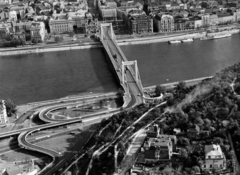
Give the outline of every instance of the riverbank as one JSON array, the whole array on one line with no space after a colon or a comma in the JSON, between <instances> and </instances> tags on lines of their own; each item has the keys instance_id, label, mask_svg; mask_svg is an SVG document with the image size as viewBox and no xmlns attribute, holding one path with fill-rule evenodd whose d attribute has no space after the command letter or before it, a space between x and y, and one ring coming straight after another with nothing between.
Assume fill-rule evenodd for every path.
<instances>
[{"instance_id":1,"label":"riverbank","mask_svg":"<svg viewBox=\"0 0 240 175\"><path fill-rule=\"evenodd\" d=\"M33 102L25 104L19 105L17 107L17 115L20 116L32 109L37 107L40 108L40 106L45 107L48 105L51 105L57 103L61 103L69 101L77 100L81 100L85 101L92 98L93 99L100 98L98 97L103 97L110 98L110 97L115 95L117 92L110 92L108 93L95 93L97 94L91 93L92 94L73 95L69 96L60 98L59 99L55 99L43 101ZM214 76L210 76L208 77L203 77L194 79L186 80L185 81L188 86L191 86L196 84L207 78L211 78ZM168 83L160 84L160 85L165 87L168 89L170 89L177 85L180 82L172 82ZM144 91L148 93L150 92L154 92L155 90L156 85L152 85L154 86L143 87Z\"/></svg>"},{"instance_id":2,"label":"riverbank","mask_svg":"<svg viewBox=\"0 0 240 175\"><path fill-rule=\"evenodd\" d=\"M206 32L197 32L196 31L189 33L173 34L171 35L167 34L163 36L159 36L153 37L155 36L149 37L140 38L128 39L121 39L117 40L118 45L130 45L135 44L133 45L140 44L148 44L152 43L167 42L173 40L180 40L192 38L194 39L198 39L203 37L206 36Z\"/></svg>"},{"instance_id":3,"label":"riverbank","mask_svg":"<svg viewBox=\"0 0 240 175\"><path fill-rule=\"evenodd\" d=\"M30 47L24 48L19 48L0 50L0 56L6 56L24 54L40 53L47 52L51 52L62 51L71 50L84 49L99 48L103 47L101 43L102 42L92 41L94 42L80 43L70 44L66 45L62 45L56 46L57 45L51 46L38 46L40 47L35 46L34 48ZM119 45L130 45L135 44L133 45L140 44L147 44L151 43L166 42L172 40L178 40L192 38L196 39L199 38L206 36L206 32L197 32L193 33L168 34L163 36L161 34L160 36L156 35L145 37L135 38L117 39L118 46Z\"/></svg>"},{"instance_id":4,"label":"riverbank","mask_svg":"<svg viewBox=\"0 0 240 175\"><path fill-rule=\"evenodd\" d=\"M7 56L23 54L33 54L46 52L50 52L65 51L70 50L85 49L98 48L102 47L101 43L99 42L93 42L91 43L76 44L64 45L51 47L51 46L31 48L17 48L9 50L4 51L0 51L0 56Z\"/></svg>"},{"instance_id":5,"label":"riverbank","mask_svg":"<svg viewBox=\"0 0 240 175\"><path fill-rule=\"evenodd\" d=\"M116 42L117 42L119 46L127 45L148 44L153 43L168 42L173 40L194 39L199 39L208 36L217 35L220 33L218 32L208 33L205 31L197 31L193 31L178 33L161 35L155 34L156 35L142 36L141 35L134 38L126 38L118 37L117 35L117 39ZM73 50L84 49L99 48L103 47L101 43L102 42L95 41L91 41L93 42L79 42L63 45L65 44L55 45L46 45L30 47L12 48L8 49L0 50L0 56L6 56L24 54L40 53L47 52L53 52L62 51ZM236 29L232 30L228 30L222 31L220 32L225 34L228 33L235 34L240 32L240 29Z\"/></svg>"}]
</instances>

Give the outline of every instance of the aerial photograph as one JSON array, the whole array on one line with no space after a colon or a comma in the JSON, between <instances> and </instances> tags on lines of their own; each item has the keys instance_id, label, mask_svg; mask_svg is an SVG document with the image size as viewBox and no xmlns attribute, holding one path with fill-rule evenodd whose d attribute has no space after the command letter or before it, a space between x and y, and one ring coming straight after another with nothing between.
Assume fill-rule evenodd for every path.
<instances>
[{"instance_id":1,"label":"aerial photograph","mask_svg":"<svg viewBox=\"0 0 240 175\"><path fill-rule=\"evenodd\" d=\"M240 0L0 0L0 175L240 175L240 4Z\"/></svg>"}]
</instances>

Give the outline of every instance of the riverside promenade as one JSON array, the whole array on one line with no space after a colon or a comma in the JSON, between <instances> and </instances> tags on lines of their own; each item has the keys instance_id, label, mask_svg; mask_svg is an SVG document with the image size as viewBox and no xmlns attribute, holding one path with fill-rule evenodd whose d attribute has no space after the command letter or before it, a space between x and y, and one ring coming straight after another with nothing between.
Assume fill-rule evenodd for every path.
<instances>
[{"instance_id":1,"label":"riverside promenade","mask_svg":"<svg viewBox=\"0 0 240 175\"><path fill-rule=\"evenodd\" d=\"M48 52L64 51L68 50L87 49L95 48L99 48L103 47L101 43L102 42L91 40L93 39L86 39L86 37L83 41L79 40L65 43L53 44L45 44L29 46L25 47L9 48L0 48L0 56L16 55L21 54L39 53ZM207 34L206 30L188 30L190 31L185 31L173 33L168 33L164 34L156 33L149 35L122 35L124 36L119 35L117 36L116 41L119 46L126 45L148 44L152 43L167 42L173 40L181 40L190 38L197 39L202 38L207 36ZM233 33L229 32L232 34L238 33L240 32L240 28L239 24L234 24L232 25L219 27L219 30L224 30L233 28L237 29ZM226 34L230 31L225 31ZM213 35L215 34L211 34L209 35Z\"/></svg>"},{"instance_id":2,"label":"riverside promenade","mask_svg":"<svg viewBox=\"0 0 240 175\"><path fill-rule=\"evenodd\" d=\"M84 49L99 48L103 47L101 42L97 41L94 41L89 39L89 41L82 42L78 41L65 44L64 43L60 44L38 45L29 46L25 47L9 48L0 49L0 56L6 56L24 54L38 53L49 52L63 51L70 50ZM124 45L141 44L145 44L163 42L167 42L173 40L178 40L190 38L194 38L195 39L200 38L206 36L206 32L193 31L189 31L189 32L178 33L161 35L139 36L135 36L125 38L121 37L118 37L116 41L119 46Z\"/></svg>"}]
</instances>

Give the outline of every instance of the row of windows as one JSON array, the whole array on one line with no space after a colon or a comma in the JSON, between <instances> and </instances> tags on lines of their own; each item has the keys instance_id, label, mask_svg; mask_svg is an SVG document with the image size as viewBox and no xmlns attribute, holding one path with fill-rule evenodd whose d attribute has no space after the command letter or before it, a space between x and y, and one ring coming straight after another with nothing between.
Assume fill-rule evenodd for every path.
<instances>
[{"instance_id":1,"label":"row of windows","mask_svg":"<svg viewBox=\"0 0 240 175\"><path fill-rule=\"evenodd\" d=\"M151 29L139 29L137 33L149 32L153 32L152 31ZM136 30L131 31L134 33L136 33Z\"/></svg>"},{"instance_id":2,"label":"row of windows","mask_svg":"<svg viewBox=\"0 0 240 175\"><path fill-rule=\"evenodd\" d=\"M68 27L68 24L64 24L66 25L54 25L51 27L56 28L61 28Z\"/></svg>"},{"instance_id":3,"label":"row of windows","mask_svg":"<svg viewBox=\"0 0 240 175\"><path fill-rule=\"evenodd\" d=\"M57 32L60 32L69 31L69 28L62 28L60 29L56 29L52 31L55 32L53 31Z\"/></svg>"},{"instance_id":4,"label":"row of windows","mask_svg":"<svg viewBox=\"0 0 240 175\"><path fill-rule=\"evenodd\" d=\"M217 165L219 164L215 164L214 167L224 168L223 167L223 165L221 164ZM211 164L210 163L209 168L213 168L213 165ZM205 165L202 167L207 168L207 166Z\"/></svg>"}]
</instances>

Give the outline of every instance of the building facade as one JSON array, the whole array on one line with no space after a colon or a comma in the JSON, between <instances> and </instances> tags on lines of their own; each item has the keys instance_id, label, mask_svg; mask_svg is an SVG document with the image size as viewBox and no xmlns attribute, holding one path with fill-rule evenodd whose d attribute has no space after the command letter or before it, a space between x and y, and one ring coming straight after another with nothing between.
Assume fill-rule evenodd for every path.
<instances>
[{"instance_id":1,"label":"building facade","mask_svg":"<svg viewBox=\"0 0 240 175\"><path fill-rule=\"evenodd\" d=\"M89 20L92 20L92 15L89 15L85 14L85 16L72 16L67 19L50 19L49 21L50 33L56 33L73 32L74 30L74 28L83 28L85 32L86 31L85 27Z\"/></svg>"},{"instance_id":2,"label":"building facade","mask_svg":"<svg viewBox=\"0 0 240 175\"><path fill-rule=\"evenodd\" d=\"M211 14L209 18L210 24L210 26L213 27L217 26L219 24L219 20L217 15L216 14L212 14L212 16Z\"/></svg>"},{"instance_id":3,"label":"building facade","mask_svg":"<svg viewBox=\"0 0 240 175\"><path fill-rule=\"evenodd\" d=\"M236 22L240 21L240 10L239 9L235 11L237 12L234 12L235 22Z\"/></svg>"},{"instance_id":4,"label":"building facade","mask_svg":"<svg viewBox=\"0 0 240 175\"><path fill-rule=\"evenodd\" d=\"M171 159L173 152L173 144L171 138L166 136L166 137L151 138L147 138L147 139L144 144L144 152L145 162L148 163L153 163L159 161L167 161Z\"/></svg>"},{"instance_id":5,"label":"building facade","mask_svg":"<svg viewBox=\"0 0 240 175\"><path fill-rule=\"evenodd\" d=\"M183 19L175 19L174 22L174 30L177 31L184 31L185 29L185 20Z\"/></svg>"},{"instance_id":6,"label":"building facade","mask_svg":"<svg viewBox=\"0 0 240 175\"><path fill-rule=\"evenodd\" d=\"M71 32L73 31L73 23L66 19L60 19L58 20L50 19L49 24L51 34L52 33L56 33Z\"/></svg>"},{"instance_id":7,"label":"building facade","mask_svg":"<svg viewBox=\"0 0 240 175\"><path fill-rule=\"evenodd\" d=\"M100 17L101 17L103 21L115 21L117 18L117 9L116 11L117 6L116 2L107 2L104 0L99 1L101 0L99 0L98 3L98 8L100 12Z\"/></svg>"},{"instance_id":8,"label":"building facade","mask_svg":"<svg viewBox=\"0 0 240 175\"><path fill-rule=\"evenodd\" d=\"M212 144L213 145L205 145L205 160L201 162L202 164L202 169L206 170L210 170L214 169L218 170L227 168L226 167L226 159L224 153L223 153L221 148L220 145L216 145Z\"/></svg>"},{"instance_id":9,"label":"building facade","mask_svg":"<svg viewBox=\"0 0 240 175\"><path fill-rule=\"evenodd\" d=\"M103 21L115 21L117 18L117 12L115 8L101 8L100 11L100 15Z\"/></svg>"},{"instance_id":10,"label":"building facade","mask_svg":"<svg viewBox=\"0 0 240 175\"><path fill-rule=\"evenodd\" d=\"M0 124L4 124L9 123L8 117L7 116L7 112L5 104L5 102L3 99L0 103Z\"/></svg>"},{"instance_id":11,"label":"building facade","mask_svg":"<svg viewBox=\"0 0 240 175\"><path fill-rule=\"evenodd\" d=\"M156 30L156 32L172 32L174 29L174 20L173 16L169 15L156 15L153 20L154 27Z\"/></svg>"},{"instance_id":12,"label":"building facade","mask_svg":"<svg viewBox=\"0 0 240 175\"><path fill-rule=\"evenodd\" d=\"M203 27L207 27L210 26L210 15L209 14L206 14L202 15L202 25Z\"/></svg>"},{"instance_id":13,"label":"building facade","mask_svg":"<svg viewBox=\"0 0 240 175\"><path fill-rule=\"evenodd\" d=\"M11 10L9 13L9 19L15 21L17 21L17 12L15 10Z\"/></svg>"},{"instance_id":14,"label":"building facade","mask_svg":"<svg viewBox=\"0 0 240 175\"><path fill-rule=\"evenodd\" d=\"M141 15L139 16L130 17L129 20L130 24L130 28L129 28L131 33L135 33L139 34L144 33L152 33L153 31L153 19L148 16L144 15Z\"/></svg>"},{"instance_id":15,"label":"building facade","mask_svg":"<svg viewBox=\"0 0 240 175\"><path fill-rule=\"evenodd\" d=\"M30 34L32 43L33 42L40 42L44 41L45 37L46 30L45 29L45 24L42 22L38 22L36 23L32 23L30 29Z\"/></svg>"},{"instance_id":16,"label":"building facade","mask_svg":"<svg viewBox=\"0 0 240 175\"><path fill-rule=\"evenodd\" d=\"M5 39L6 37L10 32L11 25L8 23L1 23L0 26L0 39Z\"/></svg>"},{"instance_id":17,"label":"building facade","mask_svg":"<svg viewBox=\"0 0 240 175\"><path fill-rule=\"evenodd\" d=\"M224 24L231 23L235 22L235 16L233 15L223 15L219 14L218 17L218 23L220 24Z\"/></svg>"}]
</instances>

